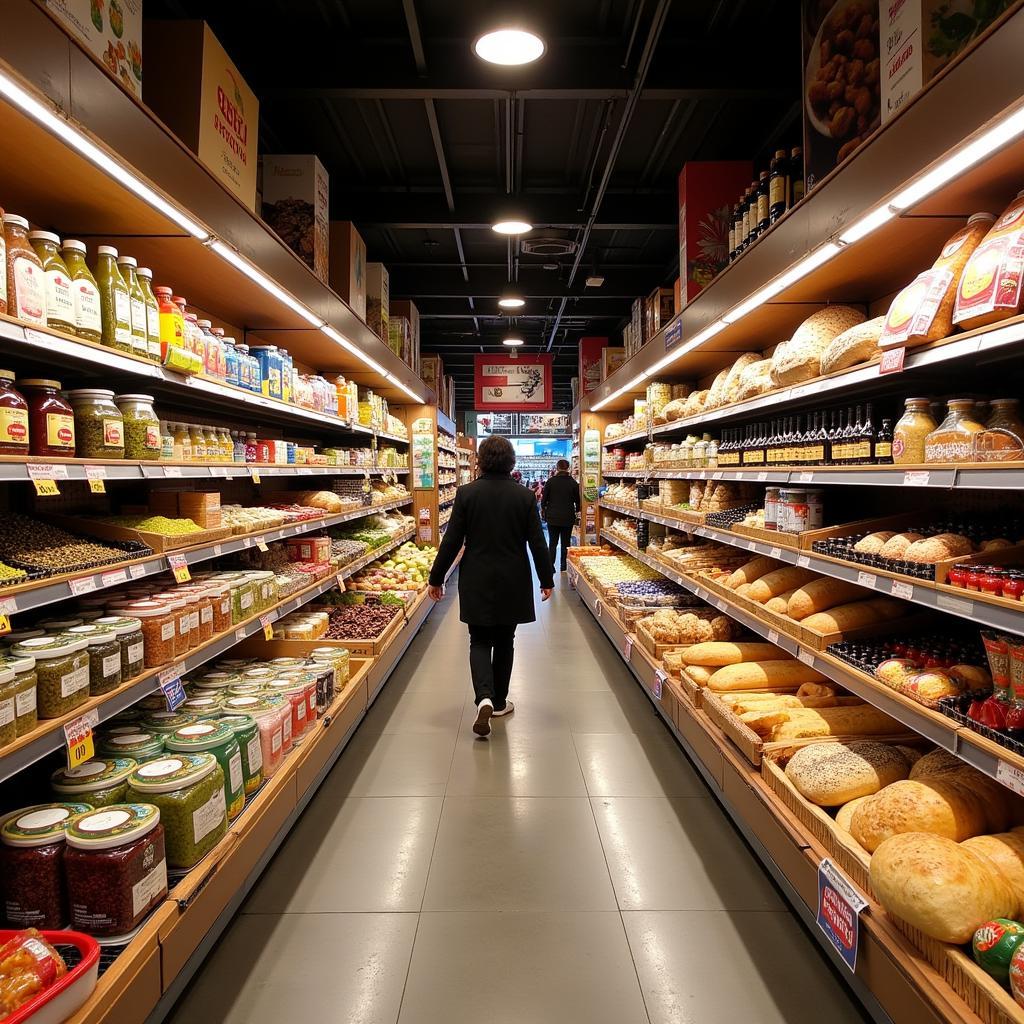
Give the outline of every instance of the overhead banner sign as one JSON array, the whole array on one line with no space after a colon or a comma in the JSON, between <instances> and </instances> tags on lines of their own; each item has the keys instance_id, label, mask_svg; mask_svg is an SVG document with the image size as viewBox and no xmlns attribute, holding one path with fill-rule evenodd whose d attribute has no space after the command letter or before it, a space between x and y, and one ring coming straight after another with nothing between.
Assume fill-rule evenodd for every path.
<instances>
[{"instance_id":1,"label":"overhead banner sign","mask_svg":"<svg viewBox=\"0 0 1024 1024\"><path fill-rule=\"evenodd\" d=\"M553 413L524 413L519 415L519 434L526 435L570 436L569 414Z\"/></svg>"},{"instance_id":2,"label":"overhead banner sign","mask_svg":"<svg viewBox=\"0 0 1024 1024\"><path fill-rule=\"evenodd\" d=\"M533 412L551 410L553 402L552 373L552 356L548 354L523 356L516 358L477 355L475 357L474 391L476 411Z\"/></svg>"},{"instance_id":3,"label":"overhead banner sign","mask_svg":"<svg viewBox=\"0 0 1024 1024\"><path fill-rule=\"evenodd\" d=\"M511 413L475 413L471 414L475 422L475 432L472 436L481 437L492 435L513 436L517 430L516 416Z\"/></svg>"}]
</instances>

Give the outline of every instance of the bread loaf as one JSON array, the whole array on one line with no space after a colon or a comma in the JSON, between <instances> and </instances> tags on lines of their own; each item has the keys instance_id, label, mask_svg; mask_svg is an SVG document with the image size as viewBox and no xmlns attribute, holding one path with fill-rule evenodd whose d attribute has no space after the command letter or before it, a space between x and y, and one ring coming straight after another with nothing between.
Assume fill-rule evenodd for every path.
<instances>
[{"instance_id":1,"label":"bread loaf","mask_svg":"<svg viewBox=\"0 0 1024 1024\"><path fill-rule=\"evenodd\" d=\"M958 284L952 320L963 330L971 330L1015 315L1020 310L1021 294L1019 275L1007 270L1017 256L1015 251L1024 221L1024 190L1022 190L998 219L992 225L965 265Z\"/></svg>"},{"instance_id":2,"label":"bread loaf","mask_svg":"<svg viewBox=\"0 0 1024 1024\"><path fill-rule=\"evenodd\" d=\"M792 756L785 770L786 775L805 799L820 806L839 806L858 797L871 795L893 782L908 778L909 766L905 758L896 747L882 743L869 741L844 742L811 744L801 748Z\"/></svg>"},{"instance_id":3,"label":"bread loaf","mask_svg":"<svg viewBox=\"0 0 1024 1024\"><path fill-rule=\"evenodd\" d=\"M798 588L789 599L787 610L789 617L799 621L811 615L866 596L864 589L845 581L829 578L820 578L811 581Z\"/></svg>"},{"instance_id":4,"label":"bread loaf","mask_svg":"<svg viewBox=\"0 0 1024 1024\"><path fill-rule=\"evenodd\" d=\"M902 560L918 563L930 564L973 553L973 544L967 537L950 533L944 533L915 541L907 547L902 556Z\"/></svg>"},{"instance_id":5,"label":"bread loaf","mask_svg":"<svg viewBox=\"0 0 1024 1024\"><path fill-rule=\"evenodd\" d=\"M922 752L916 748L904 745L898 745L898 749L902 752L908 763L911 767L911 772L910 777L913 778L913 769L923 756Z\"/></svg>"},{"instance_id":6,"label":"bread loaf","mask_svg":"<svg viewBox=\"0 0 1024 1024\"><path fill-rule=\"evenodd\" d=\"M758 642L708 642L694 645L684 651L683 658L687 665L693 665L717 667L736 664L747 661L766 660L778 657L784 653L773 644Z\"/></svg>"},{"instance_id":7,"label":"bread loaf","mask_svg":"<svg viewBox=\"0 0 1024 1024\"><path fill-rule=\"evenodd\" d=\"M828 634L855 629L881 620L881 614L871 601L859 601L840 605L829 610L811 615L801 621L805 628L821 634Z\"/></svg>"},{"instance_id":8,"label":"bread loaf","mask_svg":"<svg viewBox=\"0 0 1024 1024\"><path fill-rule=\"evenodd\" d=\"M781 615L786 615L788 612L788 601L797 590L789 590L778 596L771 598L764 603L764 607L771 612Z\"/></svg>"},{"instance_id":9,"label":"bread loaf","mask_svg":"<svg viewBox=\"0 0 1024 1024\"><path fill-rule=\"evenodd\" d=\"M877 531L864 537L854 545L853 551L860 553L878 554L886 543L896 535L894 531Z\"/></svg>"},{"instance_id":10,"label":"bread loaf","mask_svg":"<svg viewBox=\"0 0 1024 1024\"><path fill-rule=\"evenodd\" d=\"M836 687L831 683L806 683L801 686L797 692L797 697L834 697L837 693Z\"/></svg>"},{"instance_id":11,"label":"bread loaf","mask_svg":"<svg viewBox=\"0 0 1024 1024\"><path fill-rule=\"evenodd\" d=\"M913 543L923 538L921 534L910 532L901 532L893 535L884 543L878 553L882 558L891 559L902 559L907 548Z\"/></svg>"},{"instance_id":12,"label":"bread loaf","mask_svg":"<svg viewBox=\"0 0 1024 1024\"><path fill-rule=\"evenodd\" d=\"M725 582L725 586L731 589L735 589L742 584L750 584L775 568L779 565L777 561L766 556L758 556L732 572Z\"/></svg>"},{"instance_id":13,"label":"bread loaf","mask_svg":"<svg viewBox=\"0 0 1024 1024\"><path fill-rule=\"evenodd\" d=\"M743 401L757 397L771 390L773 386L770 373L772 359L759 359L744 368L741 374L735 390L734 402Z\"/></svg>"},{"instance_id":14,"label":"bread loaf","mask_svg":"<svg viewBox=\"0 0 1024 1024\"><path fill-rule=\"evenodd\" d=\"M789 341L779 346L773 358L770 372L773 383L780 387L793 385L818 376L820 371L821 356L831 341L847 329L863 322L865 318L863 312L850 306L837 305L827 307L812 314L799 326Z\"/></svg>"},{"instance_id":15,"label":"bread loaf","mask_svg":"<svg viewBox=\"0 0 1024 1024\"><path fill-rule=\"evenodd\" d=\"M834 736L841 737L898 735L906 730L904 726L870 705L860 704L853 706L844 706L814 710L808 709L793 715L790 721L773 730L772 739L778 741Z\"/></svg>"},{"instance_id":16,"label":"bread loaf","mask_svg":"<svg viewBox=\"0 0 1024 1024\"><path fill-rule=\"evenodd\" d=\"M821 681L825 677L796 659L785 660L754 661L724 666L713 673L708 682L709 689L717 691L766 690L780 689L794 690L803 683ZM830 710L852 710L848 709L825 709Z\"/></svg>"},{"instance_id":17,"label":"bread loaf","mask_svg":"<svg viewBox=\"0 0 1024 1024\"><path fill-rule=\"evenodd\" d=\"M879 352L879 338L885 321L885 317L877 317L847 329L831 341L822 353L820 361L820 374L825 375L869 361Z\"/></svg>"},{"instance_id":18,"label":"bread loaf","mask_svg":"<svg viewBox=\"0 0 1024 1024\"><path fill-rule=\"evenodd\" d=\"M666 422L671 422L681 418L685 415L686 398L672 399L664 408L661 414Z\"/></svg>"},{"instance_id":19,"label":"bread loaf","mask_svg":"<svg viewBox=\"0 0 1024 1024\"><path fill-rule=\"evenodd\" d=\"M946 838L921 832L910 832L891 837L880 844L871 860L870 875L872 891L884 909L935 940L959 945L968 942L978 926L994 918L1015 918L1019 909L1019 902L1003 875L976 853Z\"/></svg>"},{"instance_id":20,"label":"bread loaf","mask_svg":"<svg viewBox=\"0 0 1024 1024\"><path fill-rule=\"evenodd\" d=\"M774 727L788 720L788 712L784 709L760 709L741 713L739 717L741 722L754 732L763 737L768 736Z\"/></svg>"},{"instance_id":21,"label":"bread loaf","mask_svg":"<svg viewBox=\"0 0 1024 1024\"><path fill-rule=\"evenodd\" d=\"M695 683L701 686L705 686L712 675L712 670L704 666L688 665L682 671Z\"/></svg>"},{"instance_id":22,"label":"bread loaf","mask_svg":"<svg viewBox=\"0 0 1024 1024\"><path fill-rule=\"evenodd\" d=\"M1024 836L1012 832L978 836L962 842L962 848L967 849L987 860L1002 873L1020 901L1024 901Z\"/></svg>"},{"instance_id":23,"label":"bread loaf","mask_svg":"<svg viewBox=\"0 0 1024 1024\"><path fill-rule=\"evenodd\" d=\"M915 780L924 778L931 775L939 775L949 772L957 772L964 768L966 764L956 755L941 748L937 748L921 756L911 769L910 778Z\"/></svg>"},{"instance_id":24,"label":"bread loaf","mask_svg":"<svg viewBox=\"0 0 1024 1024\"><path fill-rule=\"evenodd\" d=\"M859 806L869 799L871 796L862 796L852 800L840 807L836 814L835 821L837 826L849 834L850 826L853 814Z\"/></svg>"},{"instance_id":25,"label":"bread loaf","mask_svg":"<svg viewBox=\"0 0 1024 1024\"><path fill-rule=\"evenodd\" d=\"M765 574L754 581L748 594L750 599L760 604L789 590L797 588L816 577L810 570L795 566L785 566Z\"/></svg>"},{"instance_id":26,"label":"bread loaf","mask_svg":"<svg viewBox=\"0 0 1024 1024\"><path fill-rule=\"evenodd\" d=\"M731 368L727 367L718 372L707 394L703 407L704 411L709 411L718 407L724 403L724 399L726 382Z\"/></svg>"},{"instance_id":27,"label":"bread loaf","mask_svg":"<svg viewBox=\"0 0 1024 1024\"><path fill-rule=\"evenodd\" d=\"M723 391L722 404L730 404L738 401L739 387L743 372L750 366L762 361L761 353L746 352L740 355L731 366L724 385Z\"/></svg>"}]
</instances>

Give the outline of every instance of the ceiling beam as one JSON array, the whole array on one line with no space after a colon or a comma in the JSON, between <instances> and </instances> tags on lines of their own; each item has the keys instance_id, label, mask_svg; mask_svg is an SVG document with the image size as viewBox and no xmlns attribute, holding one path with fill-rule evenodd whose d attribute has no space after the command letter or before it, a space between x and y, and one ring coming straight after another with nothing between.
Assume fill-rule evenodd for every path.
<instances>
[{"instance_id":1,"label":"ceiling beam","mask_svg":"<svg viewBox=\"0 0 1024 1024\"><path fill-rule=\"evenodd\" d=\"M402 0L402 4L415 64L418 74L425 78L427 71L426 59L414 4L414 0Z\"/></svg>"},{"instance_id":2,"label":"ceiling beam","mask_svg":"<svg viewBox=\"0 0 1024 1024\"><path fill-rule=\"evenodd\" d=\"M571 86L514 90L473 86L411 84L403 86L394 85L337 87L299 86L271 87L260 91L261 101L267 103L292 102L305 104L319 99L342 100L468 100L503 100L513 96L527 100L605 100L624 99L629 93L628 88L615 86L588 88ZM793 88L746 86L723 84L718 86L662 87L643 90L639 98L643 101L766 100L792 99Z\"/></svg>"}]
</instances>

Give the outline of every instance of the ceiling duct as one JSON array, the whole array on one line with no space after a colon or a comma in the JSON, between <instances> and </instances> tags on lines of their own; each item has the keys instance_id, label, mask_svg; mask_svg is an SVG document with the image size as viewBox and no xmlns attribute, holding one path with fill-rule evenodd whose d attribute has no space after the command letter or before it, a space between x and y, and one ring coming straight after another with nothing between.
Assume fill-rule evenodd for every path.
<instances>
[{"instance_id":1,"label":"ceiling duct","mask_svg":"<svg viewBox=\"0 0 1024 1024\"><path fill-rule=\"evenodd\" d=\"M552 235L553 236L535 236L520 240L520 249L527 254L547 257L571 255L575 253L577 246L576 242L571 239Z\"/></svg>"}]
</instances>

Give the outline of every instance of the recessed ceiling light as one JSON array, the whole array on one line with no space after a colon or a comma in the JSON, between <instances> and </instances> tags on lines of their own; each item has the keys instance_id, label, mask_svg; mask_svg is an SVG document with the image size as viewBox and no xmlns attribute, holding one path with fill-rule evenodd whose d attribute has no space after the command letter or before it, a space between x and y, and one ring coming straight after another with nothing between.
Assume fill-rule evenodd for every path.
<instances>
[{"instance_id":1,"label":"recessed ceiling light","mask_svg":"<svg viewBox=\"0 0 1024 1024\"><path fill-rule=\"evenodd\" d=\"M528 222L520 220L511 219L496 222L492 226L492 230L499 234L508 235L515 235L527 233L532 230L533 225Z\"/></svg>"},{"instance_id":2,"label":"recessed ceiling light","mask_svg":"<svg viewBox=\"0 0 1024 1024\"><path fill-rule=\"evenodd\" d=\"M602 275L591 275L586 278L586 287L599 287L603 286L605 279Z\"/></svg>"},{"instance_id":3,"label":"recessed ceiling light","mask_svg":"<svg viewBox=\"0 0 1024 1024\"><path fill-rule=\"evenodd\" d=\"M511 336L503 339L503 345L510 347L518 347L524 345L523 339L515 336Z\"/></svg>"},{"instance_id":4,"label":"recessed ceiling light","mask_svg":"<svg viewBox=\"0 0 1024 1024\"><path fill-rule=\"evenodd\" d=\"M506 296L499 299L498 303L499 307L508 309L519 308L525 305L525 301L523 298L515 296Z\"/></svg>"},{"instance_id":5,"label":"recessed ceiling light","mask_svg":"<svg viewBox=\"0 0 1024 1024\"><path fill-rule=\"evenodd\" d=\"M545 43L539 36L532 32L519 28L503 28L486 33L476 39L473 45L473 51L481 59L490 63L507 66L523 65L539 59L545 53Z\"/></svg>"}]
</instances>

